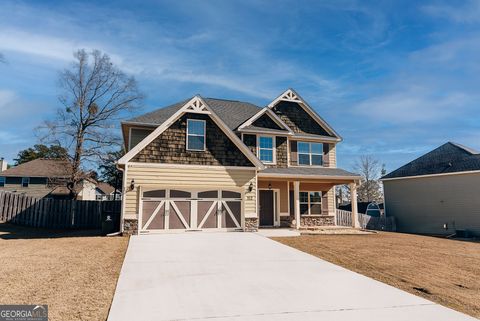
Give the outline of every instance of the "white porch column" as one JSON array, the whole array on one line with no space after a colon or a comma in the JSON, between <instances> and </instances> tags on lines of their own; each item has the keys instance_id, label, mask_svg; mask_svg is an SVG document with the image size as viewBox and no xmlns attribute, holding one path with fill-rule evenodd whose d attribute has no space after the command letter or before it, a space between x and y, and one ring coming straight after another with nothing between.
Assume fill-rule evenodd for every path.
<instances>
[{"instance_id":1,"label":"white porch column","mask_svg":"<svg viewBox=\"0 0 480 321\"><path fill-rule=\"evenodd\" d=\"M360 228L360 226L358 218L357 196L357 186L355 182L349 184L350 188L351 203L352 213L352 224L354 228Z\"/></svg>"},{"instance_id":2,"label":"white porch column","mask_svg":"<svg viewBox=\"0 0 480 321\"><path fill-rule=\"evenodd\" d=\"M294 188L294 211L296 224L296 229L299 229L300 227L300 202L299 198L300 194L299 195L300 191L299 185L300 187L300 183L299 181L295 181L293 182Z\"/></svg>"}]
</instances>

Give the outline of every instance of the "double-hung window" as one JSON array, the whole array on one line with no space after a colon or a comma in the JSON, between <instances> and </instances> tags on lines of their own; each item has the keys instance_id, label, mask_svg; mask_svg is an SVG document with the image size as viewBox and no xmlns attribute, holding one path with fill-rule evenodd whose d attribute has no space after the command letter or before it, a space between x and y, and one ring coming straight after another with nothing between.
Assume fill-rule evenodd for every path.
<instances>
[{"instance_id":1,"label":"double-hung window","mask_svg":"<svg viewBox=\"0 0 480 321\"><path fill-rule=\"evenodd\" d=\"M205 151L205 143L206 123L204 120L188 119L187 122L187 150L194 151Z\"/></svg>"},{"instance_id":2,"label":"double-hung window","mask_svg":"<svg viewBox=\"0 0 480 321\"><path fill-rule=\"evenodd\" d=\"M298 165L323 165L323 144L321 143L302 142L298 142Z\"/></svg>"},{"instance_id":3,"label":"double-hung window","mask_svg":"<svg viewBox=\"0 0 480 321\"><path fill-rule=\"evenodd\" d=\"M258 141L258 155L260 160L265 163L274 163L275 161L275 156L274 151L275 153L274 142L274 137L270 136L259 136Z\"/></svg>"},{"instance_id":4,"label":"double-hung window","mask_svg":"<svg viewBox=\"0 0 480 321\"><path fill-rule=\"evenodd\" d=\"M310 192L300 192L300 198L299 196L300 206L300 214L303 215L317 215L321 214L321 210L322 206L321 204L322 200L322 193L320 192L308 191Z\"/></svg>"},{"instance_id":5,"label":"double-hung window","mask_svg":"<svg viewBox=\"0 0 480 321\"><path fill-rule=\"evenodd\" d=\"M30 179L29 177L22 177L22 184L21 182L22 187L26 188L29 187Z\"/></svg>"},{"instance_id":6,"label":"double-hung window","mask_svg":"<svg viewBox=\"0 0 480 321\"><path fill-rule=\"evenodd\" d=\"M0 177L0 187L4 187L6 183L6 177Z\"/></svg>"}]
</instances>

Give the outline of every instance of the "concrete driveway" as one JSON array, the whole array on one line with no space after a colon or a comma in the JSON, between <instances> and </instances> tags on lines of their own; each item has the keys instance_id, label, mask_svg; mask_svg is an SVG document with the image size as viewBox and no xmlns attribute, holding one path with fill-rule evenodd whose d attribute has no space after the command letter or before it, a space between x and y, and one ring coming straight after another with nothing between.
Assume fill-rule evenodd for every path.
<instances>
[{"instance_id":1,"label":"concrete driveway","mask_svg":"<svg viewBox=\"0 0 480 321\"><path fill-rule=\"evenodd\" d=\"M180 234L147 235L131 237L112 305L108 321L155 320L341 320L395 321L399 320L418 321L433 320L438 321L477 320L345 269L253 233L219 233L189 232Z\"/></svg>"}]
</instances>

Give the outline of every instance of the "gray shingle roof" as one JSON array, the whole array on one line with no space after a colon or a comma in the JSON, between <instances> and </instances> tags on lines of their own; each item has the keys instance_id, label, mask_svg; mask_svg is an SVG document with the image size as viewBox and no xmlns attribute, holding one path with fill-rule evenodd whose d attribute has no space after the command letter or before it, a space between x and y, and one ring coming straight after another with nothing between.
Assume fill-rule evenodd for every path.
<instances>
[{"instance_id":1,"label":"gray shingle roof","mask_svg":"<svg viewBox=\"0 0 480 321\"><path fill-rule=\"evenodd\" d=\"M316 167L290 167L286 168L267 168L259 173L264 174L278 174L289 175L296 176L294 175L315 176L357 176L360 178L359 174L352 173L342 169L338 168Z\"/></svg>"},{"instance_id":2,"label":"gray shingle roof","mask_svg":"<svg viewBox=\"0 0 480 321\"><path fill-rule=\"evenodd\" d=\"M188 98L188 99L163 108L158 109L153 111L136 117L128 120L125 122L140 123L158 125L163 123L191 99L192 98Z\"/></svg>"},{"instance_id":3,"label":"gray shingle roof","mask_svg":"<svg viewBox=\"0 0 480 321\"><path fill-rule=\"evenodd\" d=\"M382 179L427 175L459 172L476 170L480 170L480 156L479 152L459 144L448 142L443 145L422 156L384 176Z\"/></svg>"},{"instance_id":4,"label":"gray shingle roof","mask_svg":"<svg viewBox=\"0 0 480 321\"><path fill-rule=\"evenodd\" d=\"M204 98L205 101L230 129L235 130L240 125L257 113L261 108L253 104L247 102L210 98ZM145 114L128 120L125 122L134 123L139 123L156 125L160 125L168 119L186 103L192 98L190 98L174 104Z\"/></svg>"},{"instance_id":5,"label":"gray shingle roof","mask_svg":"<svg viewBox=\"0 0 480 321\"><path fill-rule=\"evenodd\" d=\"M0 176L11 177L38 177L59 178L63 178L69 176L71 168L71 164L67 160L51 159L43 159L39 158L16 166L1 172L0 171Z\"/></svg>"}]
</instances>

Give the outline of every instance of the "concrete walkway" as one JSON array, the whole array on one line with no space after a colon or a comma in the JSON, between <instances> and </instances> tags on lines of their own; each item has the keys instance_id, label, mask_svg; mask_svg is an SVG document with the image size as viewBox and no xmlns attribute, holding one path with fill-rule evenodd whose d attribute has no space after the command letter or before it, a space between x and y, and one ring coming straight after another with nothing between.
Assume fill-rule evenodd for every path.
<instances>
[{"instance_id":1,"label":"concrete walkway","mask_svg":"<svg viewBox=\"0 0 480 321\"><path fill-rule=\"evenodd\" d=\"M324 261L273 241L261 235L252 233L220 233L188 232L190 233L135 236L131 238L112 305L108 321L157 320L315 320L422 321L431 320L440 321L477 320L467 316Z\"/></svg>"}]
</instances>

